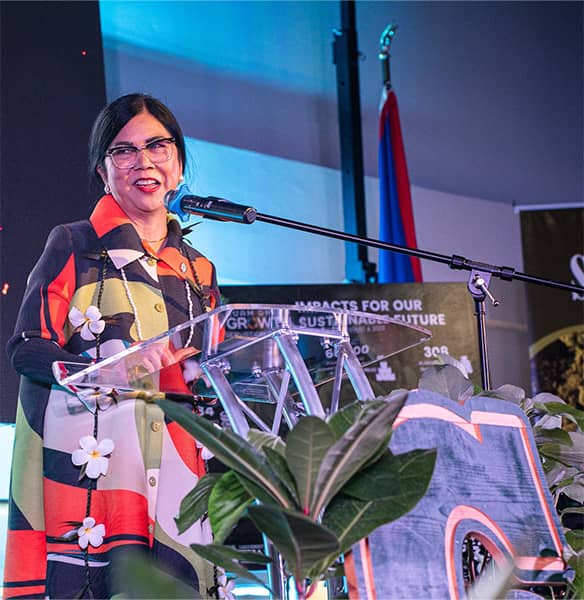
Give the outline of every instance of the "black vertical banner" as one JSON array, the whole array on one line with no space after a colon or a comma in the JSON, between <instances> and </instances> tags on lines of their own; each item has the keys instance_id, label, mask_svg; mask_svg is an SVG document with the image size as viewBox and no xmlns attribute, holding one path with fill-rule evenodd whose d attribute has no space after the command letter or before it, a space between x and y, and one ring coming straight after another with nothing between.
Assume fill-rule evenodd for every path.
<instances>
[{"instance_id":1,"label":"black vertical banner","mask_svg":"<svg viewBox=\"0 0 584 600\"><path fill-rule=\"evenodd\" d=\"M533 392L550 392L559 396L572 405L584 409L584 295L535 285L527 285L527 293L531 373ZM531 274L584 286L584 207L537 210L525 210L521 212L522 243L525 271Z\"/></svg>"}]
</instances>

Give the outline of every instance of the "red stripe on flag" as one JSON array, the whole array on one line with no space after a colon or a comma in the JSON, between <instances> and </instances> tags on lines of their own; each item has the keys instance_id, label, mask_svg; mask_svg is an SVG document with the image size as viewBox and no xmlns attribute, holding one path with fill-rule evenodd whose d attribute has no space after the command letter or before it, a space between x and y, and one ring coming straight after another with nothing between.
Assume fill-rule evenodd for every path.
<instances>
[{"instance_id":1,"label":"red stripe on flag","mask_svg":"<svg viewBox=\"0 0 584 600\"><path fill-rule=\"evenodd\" d=\"M417 245L411 197L411 190L401 129L397 98L394 92L390 89L383 107L380 122L380 139L384 132L383 130L385 121L389 119L391 138L391 142L399 205L406 243L408 247L417 249ZM410 257L415 282L422 282L421 266L419 258L411 256Z\"/></svg>"}]
</instances>

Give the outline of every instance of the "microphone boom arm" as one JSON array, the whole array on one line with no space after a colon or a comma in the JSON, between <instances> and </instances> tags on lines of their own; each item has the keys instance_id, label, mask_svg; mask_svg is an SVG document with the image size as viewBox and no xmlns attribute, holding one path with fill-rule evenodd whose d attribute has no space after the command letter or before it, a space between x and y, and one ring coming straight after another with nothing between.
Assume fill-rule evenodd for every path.
<instances>
[{"instance_id":1,"label":"microphone boom arm","mask_svg":"<svg viewBox=\"0 0 584 600\"><path fill-rule=\"evenodd\" d=\"M507 281L518 280L568 291L584 295L584 287L539 277L516 271L514 267L500 266L471 260L456 254L451 256L372 239L262 213L258 213L255 208L238 204L216 197L202 197L191 194L184 184L176 190L168 192L165 197L165 206L182 220L188 220L188 214L193 214L216 220L250 224L256 220L317 235L348 241L367 246L403 254L448 265L452 269L470 271L467 288L474 300L479 344L479 356L481 365L481 383L485 390L490 389L490 376L486 337L486 316L484 301L488 296L495 306L499 304L488 290L489 279L494 276Z\"/></svg>"},{"instance_id":2,"label":"microphone boom arm","mask_svg":"<svg viewBox=\"0 0 584 600\"><path fill-rule=\"evenodd\" d=\"M331 238L362 244L383 250L387 250L444 264L455 270L482 271L509 282L515 279L522 281L578 293L584 295L584 287L539 277L516 271L513 267L499 266L471 260L456 254L450 256L373 239L283 218L258 212L255 216L255 220Z\"/></svg>"}]
</instances>

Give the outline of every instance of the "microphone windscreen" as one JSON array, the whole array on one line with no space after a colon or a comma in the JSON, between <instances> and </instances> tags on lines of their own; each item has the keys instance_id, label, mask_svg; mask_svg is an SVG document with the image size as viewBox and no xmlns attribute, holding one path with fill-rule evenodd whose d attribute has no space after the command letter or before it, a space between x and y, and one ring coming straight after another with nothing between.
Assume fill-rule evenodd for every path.
<instances>
[{"instance_id":1,"label":"microphone windscreen","mask_svg":"<svg viewBox=\"0 0 584 600\"><path fill-rule=\"evenodd\" d=\"M183 183L175 190L171 190L166 193L164 199L164 204L168 211L178 216L183 223L189 220L189 215L184 210L182 206L182 199L186 196L192 195L187 185Z\"/></svg>"}]
</instances>

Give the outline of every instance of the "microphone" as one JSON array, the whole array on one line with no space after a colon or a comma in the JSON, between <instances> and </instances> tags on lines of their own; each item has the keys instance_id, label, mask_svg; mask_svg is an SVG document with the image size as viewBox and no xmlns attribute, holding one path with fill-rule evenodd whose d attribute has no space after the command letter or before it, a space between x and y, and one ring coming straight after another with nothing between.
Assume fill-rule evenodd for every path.
<instances>
[{"instance_id":1,"label":"microphone","mask_svg":"<svg viewBox=\"0 0 584 600\"><path fill-rule=\"evenodd\" d=\"M198 196L191 194L186 184L183 184L175 190L171 190L165 195L164 202L166 209L175 214L184 222L188 220L190 214L198 215L207 218L220 221L228 221L247 224L251 224L255 221L257 212L255 208L248 206L237 204L221 198L211 196L207 197Z\"/></svg>"}]
</instances>

